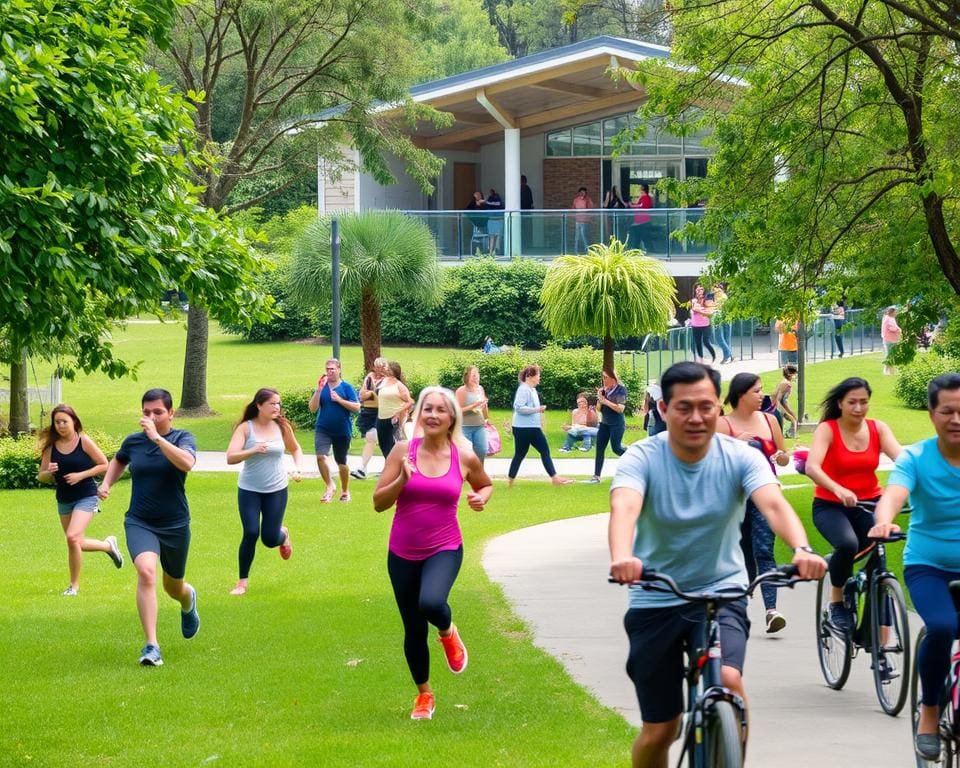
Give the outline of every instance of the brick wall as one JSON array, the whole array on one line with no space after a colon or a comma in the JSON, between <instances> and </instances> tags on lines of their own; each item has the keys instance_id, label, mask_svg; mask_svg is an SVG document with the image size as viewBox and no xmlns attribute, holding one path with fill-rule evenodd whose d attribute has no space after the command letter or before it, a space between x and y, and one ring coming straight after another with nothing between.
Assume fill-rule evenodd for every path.
<instances>
[{"instance_id":1,"label":"brick wall","mask_svg":"<svg viewBox=\"0 0 960 768\"><path fill-rule=\"evenodd\" d=\"M602 196L600 188L601 160L597 158L550 158L543 159L543 208L548 209L558 209L569 208L580 186L587 187L588 195L599 209L602 205Z\"/></svg>"}]
</instances>

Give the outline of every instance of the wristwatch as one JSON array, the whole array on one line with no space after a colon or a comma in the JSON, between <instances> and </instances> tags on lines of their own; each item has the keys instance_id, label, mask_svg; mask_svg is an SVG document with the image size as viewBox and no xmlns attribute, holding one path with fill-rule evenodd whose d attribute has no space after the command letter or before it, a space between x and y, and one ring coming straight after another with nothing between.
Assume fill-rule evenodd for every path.
<instances>
[{"instance_id":1,"label":"wristwatch","mask_svg":"<svg viewBox=\"0 0 960 768\"><path fill-rule=\"evenodd\" d=\"M806 545L801 545L803 546L798 546L794 548L794 553L801 551L811 554L817 554L810 546Z\"/></svg>"}]
</instances>

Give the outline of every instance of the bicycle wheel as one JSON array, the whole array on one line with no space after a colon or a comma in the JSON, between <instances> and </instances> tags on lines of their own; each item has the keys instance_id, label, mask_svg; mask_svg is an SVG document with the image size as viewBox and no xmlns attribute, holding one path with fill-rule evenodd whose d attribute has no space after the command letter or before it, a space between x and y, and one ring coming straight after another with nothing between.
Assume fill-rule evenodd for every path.
<instances>
[{"instance_id":1,"label":"bicycle wheel","mask_svg":"<svg viewBox=\"0 0 960 768\"><path fill-rule=\"evenodd\" d=\"M733 705L728 701L715 701L709 711L704 726L704 743L706 750L706 764L712 768L741 768L743 764L743 744L739 717Z\"/></svg>"},{"instance_id":2,"label":"bicycle wheel","mask_svg":"<svg viewBox=\"0 0 960 768\"><path fill-rule=\"evenodd\" d=\"M816 601L816 615L815 624L817 635L817 648L821 670L827 685L837 691L843 687L850 673L851 661L851 645L849 637L830 623L828 610L830 591L829 572L818 583Z\"/></svg>"},{"instance_id":3,"label":"bicycle wheel","mask_svg":"<svg viewBox=\"0 0 960 768\"><path fill-rule=\"evenodd\" d=\"M873 677L879 702L884 712L895 717L904 706L908 689L907 676L909 672L911 656L910 635L906 606L899 582L893 577L885 577L873 582L871 598L871 650Z\"/></svg>"}]
</instances>

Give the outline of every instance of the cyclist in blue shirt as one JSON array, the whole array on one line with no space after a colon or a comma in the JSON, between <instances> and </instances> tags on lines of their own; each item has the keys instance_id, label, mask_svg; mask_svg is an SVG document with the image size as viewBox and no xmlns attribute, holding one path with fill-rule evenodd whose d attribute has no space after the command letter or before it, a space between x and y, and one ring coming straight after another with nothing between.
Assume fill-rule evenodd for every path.
<instances>
[{"instance_id":1,"label":"cyclist in blue shirt","mask_svg":"<svg viewBox=\"0 0 960 768\"><path fill-rule=\"evenodd\" d=\"M950 663L951 646L958 633L958 613L949 589L949 582L960 579L960 426L960 373L947 373L932 380L928 386L928 412L937 436L906 447L898 457L875 513L876 524L867 535L884 537L901 529L892 521L909 497L913 509L903 558L904 578L915 607L926 627L926 636L918 651L917 658L922 696L914 748L923 759L936 760L940 754L940 740L938 731L939 697Z\"/></svg>"},{"instance_id":2,"label":"cyclist in blue shirt","mask_svg":"<svg viewBox=\"0 0 960 768\"><path fill-rule=\"evenodd\" d=\"M658 405L668 430L630 446L620 460L611 488L611 515L609 524L610 574L618 583L631 584L639 580L645 566L672 576L684 591L713 591L728 586L745 587L749 581L739 540L747 496L751 498L777 535L794 550L793 560L803 578L820 578L826 570L826 563L810 549L805 531L762 454L743 441L715 433L720 411L720 373L703 364L683 361L668 368L661 378L662 399ZM668 750L678 731L683 704L683 651L686 639L703 628L703 607L684 603L672 595L646 591L634 585L624 622L630 645L627 670L636 688L644 727L633 746L633 768L659 768L666 765ZM732 691L744 697L742 678L748 625L745 598L720 608L723 684Z\"/></svg>"}]
</instances>

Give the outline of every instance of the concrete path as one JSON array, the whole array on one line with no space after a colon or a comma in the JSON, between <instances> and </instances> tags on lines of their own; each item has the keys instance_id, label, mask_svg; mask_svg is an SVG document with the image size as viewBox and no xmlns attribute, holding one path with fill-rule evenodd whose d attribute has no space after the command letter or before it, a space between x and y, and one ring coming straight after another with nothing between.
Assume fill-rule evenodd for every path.
<instances>
[{"instance_id":1,"label":"concrete path","mask_svg":"<svg viewBox=\"0 0 960 768\"><path fill-rule=\"evenodd\" d=\"M745 682L750 701L750 740L747 765L763 768L799 768L862 765L874 768L907 768L914 765L908 707L896 719L883 714L876 700L868 656L854 658L850 679L841 692L826 688L820 672L815 644L815 584L800 584L792 590L780 590L778 607L788 620L787 629L775 636L764 635L763 608L759 598L751 603L752 638L748 646ZM488 576L502 588L514 611L528 624L537 645L558 659L574 680L594 694L601 703L620 712L631 724L641 724L634 691L624 669L628 646L621 622L627 605L627 590L606 582L609 560L606 539L607 514L547 523L513 532L488 542L482 561ZM919 619L911 615L914 634L919 628Z\"/></svg>"}]
</instances>

